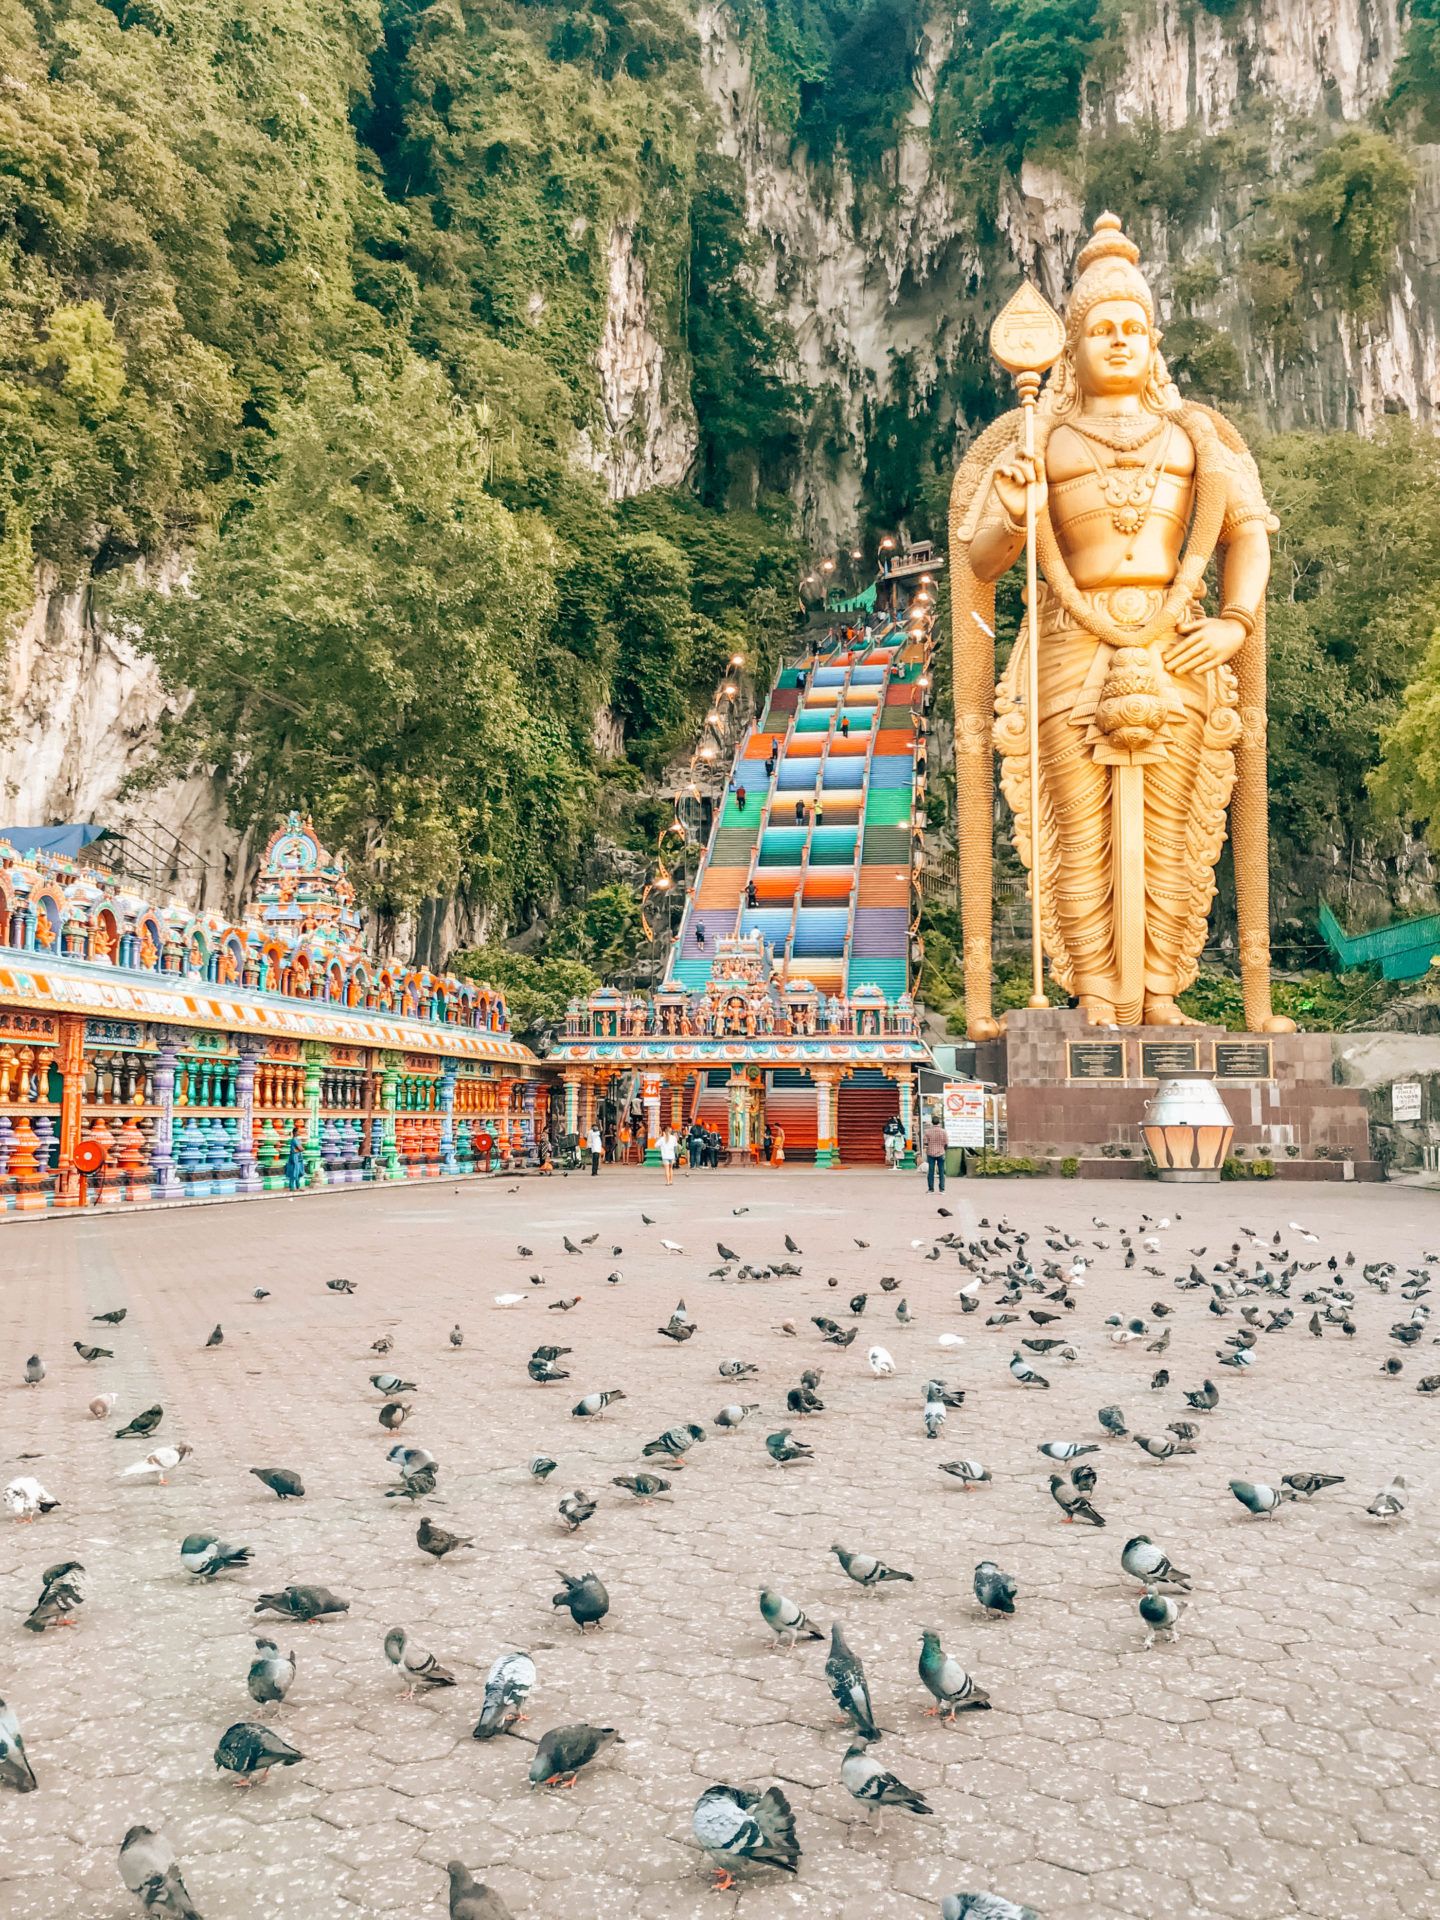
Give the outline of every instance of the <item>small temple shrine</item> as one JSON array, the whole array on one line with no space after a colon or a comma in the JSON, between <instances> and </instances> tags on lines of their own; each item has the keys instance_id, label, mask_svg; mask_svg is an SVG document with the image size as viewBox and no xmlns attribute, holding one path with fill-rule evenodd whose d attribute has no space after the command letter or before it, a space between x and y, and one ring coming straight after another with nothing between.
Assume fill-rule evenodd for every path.
<instances>
[{"instance_id":1,"label":"small temple shrine","mask_svg":"<svg viewBox=\"0 0 1440 1920\"><path fill-rule=\"evenodd\" d=\"M377 965L363 946L360 912L341 857L327 853L310 823L293 813L267 844L251 900L239 922L138 897L119 876L62 857L20 854L0 840L0 1210L30 1212L85 1204L206 1199L278 1189L458 1175L533 1158L547 1118L547 1079L532 1053L511 1036L503 995L458 976Z\"/></svg>"}]
</instances>

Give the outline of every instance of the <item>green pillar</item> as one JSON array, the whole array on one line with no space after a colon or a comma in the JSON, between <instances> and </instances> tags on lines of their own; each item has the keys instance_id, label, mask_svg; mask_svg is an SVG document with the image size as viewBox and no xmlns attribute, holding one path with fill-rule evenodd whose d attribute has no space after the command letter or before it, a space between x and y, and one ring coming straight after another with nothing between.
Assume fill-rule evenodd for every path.
<instances>
[{"instance_id":1,"label":"green pillar","mask_svg":"<svg viewBox=\"0 0 1440 1920\"><path fill-rule=\"evenodd\" d=\"M401 1060L398 1054L383 1053L381 1057L382 1068L380 1084L381 1135L377 1154L380 1168L379 1177L389 1180L397 1180L404 1177L399 1159L396 1138L395 1112L397 1103Z\"/></svg>"},{"instance_id":2,"label":"green pillar","mask_svg":"<svg viewBox=\"0 0 1440 1920\"><path fill-rule=\"evenodd\" d=\"M325 1175L321 1154L320 1127L320 1109L322 1069L329 1050L322 1043L306 1042L305 1047L305 1074L304 1097L307 1125L303 1148L306 1165L306 1185L312 1187L325 1184Z\"/></svg>"}]
</instances>

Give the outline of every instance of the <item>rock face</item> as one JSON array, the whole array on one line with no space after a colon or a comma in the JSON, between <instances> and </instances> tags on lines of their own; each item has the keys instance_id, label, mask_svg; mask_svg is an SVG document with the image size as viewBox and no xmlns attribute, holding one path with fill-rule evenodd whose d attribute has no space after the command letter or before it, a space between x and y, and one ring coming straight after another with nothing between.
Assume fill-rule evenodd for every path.
<instances>
[{"instance_id":1,"label":"rock face","mask_svg":"<svg viewBox=\"0 0 1440 1920\"><path fill-rule=\"evenodd\" d=\"M667 350L656 331L642 261L636 251L634 222L619 222L609 235L606 313L596 366L604 427L599 440L587 439L586 457L593 470L603 477L612 500L626 499L657 486L678 485L685 477L697 449L696 423L683 368Z\"/></svg>"}]
</instances>

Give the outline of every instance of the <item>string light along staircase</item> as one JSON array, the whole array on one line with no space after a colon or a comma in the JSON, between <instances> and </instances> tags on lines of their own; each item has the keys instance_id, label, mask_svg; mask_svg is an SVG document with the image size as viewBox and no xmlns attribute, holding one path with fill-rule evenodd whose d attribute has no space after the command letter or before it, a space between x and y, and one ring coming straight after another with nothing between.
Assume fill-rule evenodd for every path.
<instances>
[{"instance_id":1,"label":"string light along staircase","mask_svg":"<svg viewBox=\"0 0 1440 1920\"><path fill-rule=\"evenodd\" d=\"M709 980L715 941L733 934L763 934L780 982L808 978L826 997L849 996L860 986L877 986L891 1001L907 990L912 823L924 647L893 626L837 655L811 657L779 673L762 720L743 740L734 764L733 788L716 820L672 953L666 984L699 992ZM898 1108L898 1091L882 1074L861 1071L841 1086L837 1115L841 1164L884 1162L883 1124ZM808 1073L778 1069L768 1076L766 1114L772 1126L784 1128L786 1159L813 1159L816 1145L816 1099ZM728 1073L723 1069L700 1076L693 1111L701 1123L723 1131Z\"/></svg>"}]
</instances>

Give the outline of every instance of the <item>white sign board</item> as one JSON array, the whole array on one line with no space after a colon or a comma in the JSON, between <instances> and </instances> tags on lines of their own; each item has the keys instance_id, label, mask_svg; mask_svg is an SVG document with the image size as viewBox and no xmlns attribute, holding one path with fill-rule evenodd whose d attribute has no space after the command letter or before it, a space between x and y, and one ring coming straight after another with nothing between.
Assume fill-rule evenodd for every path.
<instances>
[{"instance_id":1,"label":"white sign board","mask_svg":"<svg viewBox=\"0 0 1440 1920\"><path fill-rule=\"evenodd\" d=\"M942 1096L942 1118L948 1146L974 1150L984 1149L985 1143L985 1097L983 1085L976 1083L952 1081L945 1083Z\"/></svg>"},{"instance_id":2,"label":"white sign board","mask_svg":"<svg viewBox=\"0 0 1440 1920\"><path fill-rule=\"evenodd\" d=\"M1392 1083L1392 1119L1399 1120L1420 1120L1422 1108L1422 1088L1419 1082L1403 1083Z\"/></svg>"}]
</instances>

